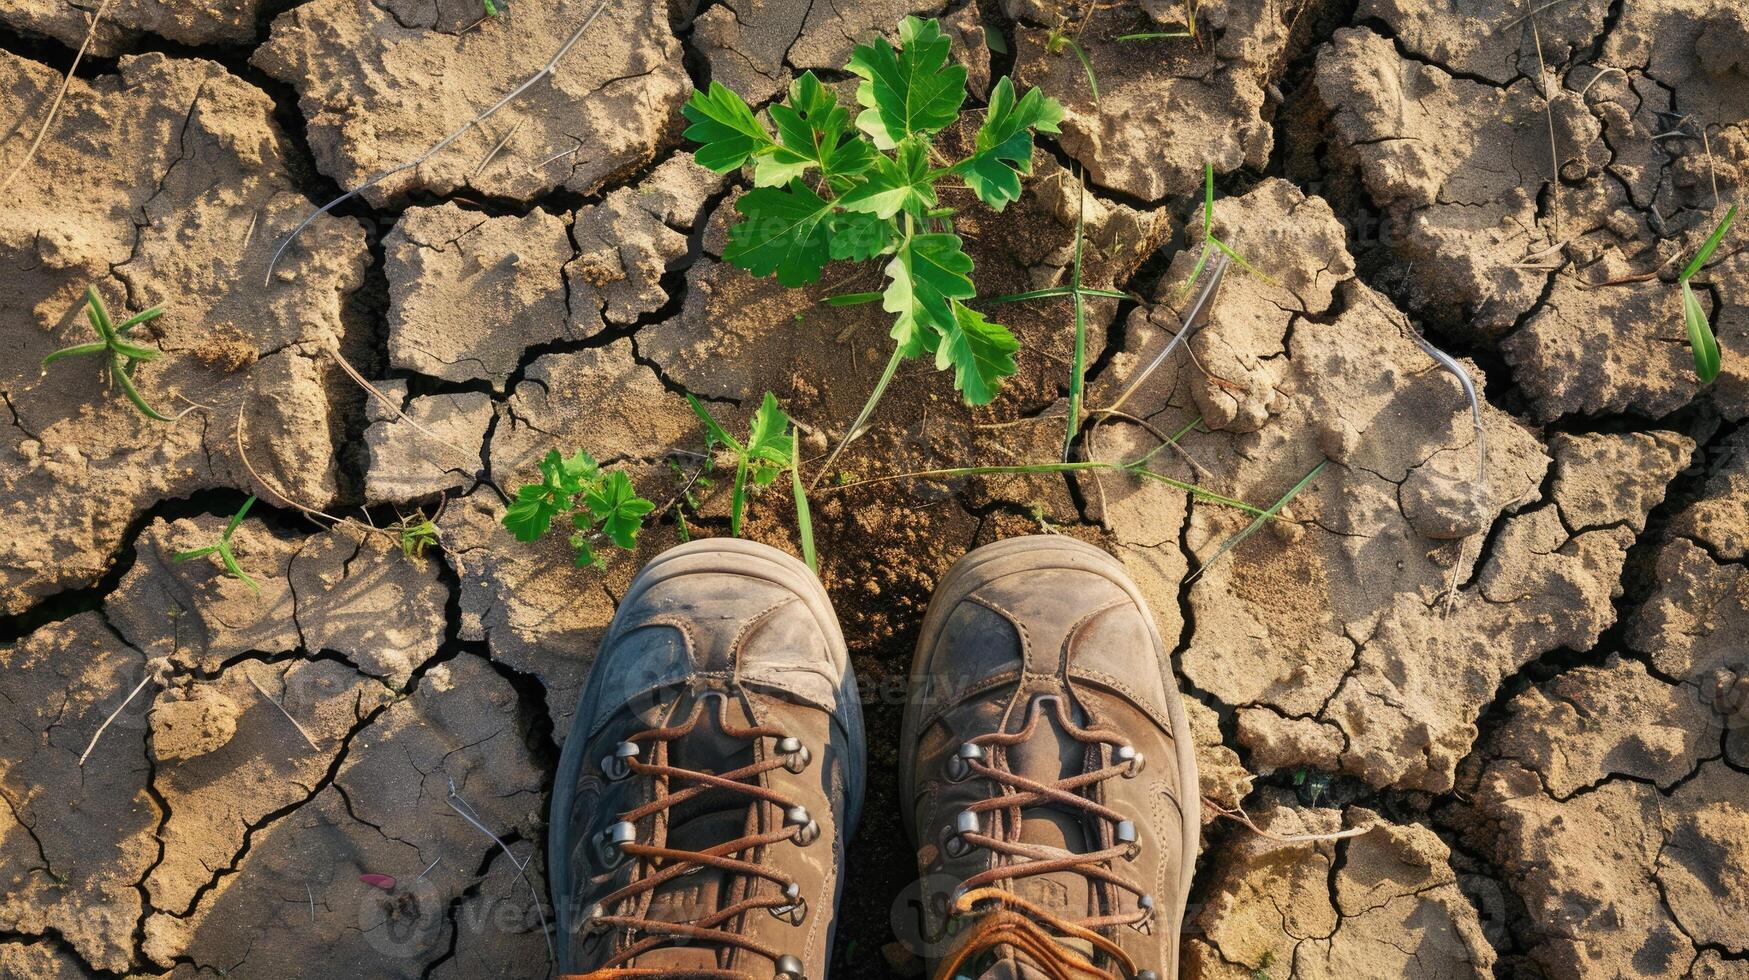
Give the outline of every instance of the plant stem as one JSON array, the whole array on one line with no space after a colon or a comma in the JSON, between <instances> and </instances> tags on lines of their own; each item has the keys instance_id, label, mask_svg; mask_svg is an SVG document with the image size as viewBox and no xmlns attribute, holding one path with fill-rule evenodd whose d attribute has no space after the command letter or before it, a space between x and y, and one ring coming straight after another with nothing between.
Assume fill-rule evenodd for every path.
<instances>
[{"instance_id":1,"label":"plant stem","mask_svg":"<svg viewBox=\"0 0 1749 980\"><path fill-rule=\"evenodd\" d=\"M808 486L809 490L817 487L834 462L846 447L859 433L883 395L904 357L903 347L896 347L870 395L853 423L843 438L826 459Z\"/></svg>"},{"instance_id":2,"label":"plant stem","mask_svg":"<svg viewBox=\"0 0 1749 980\"><path fill-rule=\"evenodd\" d=\"M1062 455L1064 462L1069 460L1078 429L1085 383L1086 339L1085 302L1080 290L1082 276L1084 211L1086 194L1084 186L1078 196L1078 209L1075 233L1075 245L1071 280L1074 290L1071 294L1074 319L1074 344L1070 383L1066 429Z\"/></svg>"}]
</instances>

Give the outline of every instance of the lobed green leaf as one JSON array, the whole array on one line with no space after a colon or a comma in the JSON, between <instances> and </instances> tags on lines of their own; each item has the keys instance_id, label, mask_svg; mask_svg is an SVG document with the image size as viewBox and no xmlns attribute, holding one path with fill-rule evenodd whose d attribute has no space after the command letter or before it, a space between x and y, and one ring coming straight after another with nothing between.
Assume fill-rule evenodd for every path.
<instances>
[{"instance_id":1,"label":"lobed green leaf","mask_svg":"<svg viewBox=\"0 0 1749 980\"><path fill-rule=\"evenodd\" d=\"M846 68L864 80L856 90L857 101L866 108L857 118L857 126L871 137L880 149L892 149L907 137L934 133L954 123L967 94L965 67L949 63L951 40L942 33L938 21L906 16L899 29L902 48L896 49L884 38L876 38L872 45L857 45Z\"/></svg>"},{"instance_id":2,"label":"lobed green leaf","mask_svg":"<svg viewBox=\"0 0 1749 980\"><path fill-rule=\"evenodd\" d=\"M793 181L787 188L759 187L741 196L735 206L745 219L729 229L729 242L723 253L723 258L759 277L775 273L779 284L792 287L817 281L829 257L829 230L825 220L834 206L800 181Z\"/></svg>"},{"instance_id":3,"label":"lobed green leaf","mask_svg":"<svg viewBox=\"0 0 1749 980\"><path fill-rule=\"evenodd\" d=\"M1004 76L992 91L986 119L977 133L974 152L954 167L977 197L993 209L999 211L1020 195L1020 177L1031 174L1032 130L1057 133L1063 116L1063 106L1034 87L1017 100L1012 82Z\"/></svg>"},{"instance_id":4,"label":"lobed green leaf","mask_svg":"<svg viewBox=\"0 0 1749 980\"><path fill-rule=\"evenodd\" d=\"M681 111L691 125L684 132L685 138L701 144L694 154L696 163L721 174L740 168L749 157L774 146L772 138L740 95L717 82L712 82L706 92L695 91Z\"/></svg>"},{"instance_id":5,"label":"lobed green leaf","mask_svg":"<svg viewBox=\"0 0 1749 980\"><path fill-rule=\"evenodd\" d=\"M850 131L849 111L838 106L834 95L809 70L790 84L788 104L773 105L769 111L777 130L777 145L756 160L754 176L756 186L782 186L814 169L827 179L851 177L867 169L877 156L870 144Z\"/></svg>"}]
</instances>

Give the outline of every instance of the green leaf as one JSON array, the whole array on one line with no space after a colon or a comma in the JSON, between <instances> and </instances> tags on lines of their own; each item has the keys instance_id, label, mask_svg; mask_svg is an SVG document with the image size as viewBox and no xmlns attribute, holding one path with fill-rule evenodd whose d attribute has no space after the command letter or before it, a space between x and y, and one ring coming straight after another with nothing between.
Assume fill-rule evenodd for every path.
<instances>
[{"instance_id":1,"label":"green leaf","mask_svg":"<svg viewBox=\"0 0 1749 980\"><path fill-rule=\"evenodd\" d=\"M756 410L751 420L746 454L750 461L762 461L780 468L790 466L793 454L793 441L787 433L790 426L789 416L780 406L774 394L767 391L760 407Z\"/></svg>"},{"instance_id":2,"label":"green leaf","mask_svg":"<svg viewBox=\"0 0 1749 980\"><path fill-rule=\"evenodd\" d=\"M890 250L899 237L891 219L882 219L871 213L857 212L833 213L828 220L831 259L860 261L873 258Z\"/></svg>"},{"instance_id":3,"label":"green leaf","mask_svg":"<svg viewBox=\"0 0 1749 980\"><path fill-rule=\"evenodd\" d=\"M590 534L586 531L580 530L571 536L570 543L574 551L576 566L582 568L601 567L605 564L596 551ZM574 520L581 520L583 515L578 515Z\"/></svg>"},{"instance_id":4,"label":"green leaf","mask_svg":"<svg viewBox=\"0 0 1749 980\"><path fill-rule=\"evenodd\" d=\"M1063 107L1036 87L1017 100L1010 80L1004 76L993 89L984 123L978 131L973 154L955 166L969 187L985 204L998 211L1020 196L1020 176L1031 174L1032 130L1057 133L1063 116Z\"/></svg>"},{"instance_id":5,"label":"green leaf","mask_svg":"<svg viewBox=\"0 0 1749 980\"><path fill-rule=\"evenodd\" d=\"M846 68L864 80L857 88L856 99L866 110L858 115L857 126L871 136L880 149L891 149L908 136L937 132L953 123L966 96L966 68L948 62L952 42L942 34L938 21L907 16L900 24L901 49L897 50L883 38L876 38L872 45L857 45Z\"/></svg>"},{"instance_id":6,"label":"green leaf","mask_svg":"<svg viewBox=\"0 0 1749 980\"><path fill-rule=\"evenodd\" d=\"M695 415L705 424L708 440L714 444L719 444L732 449L739 455L743 453L742 445L730 435L696 397L688 393L686 398Z\"/></svg>"},{"instance_id":7,"label":"green leaf","mask_svg":"<svg viewBox=\"0 0 1749 980\"><path fill-rule=\"evenodd\" d=\"M1736 205L1732 205L1728 210L1726 215L1709 236L1678 279L1685 282L1696 274L1711 256L1732 224L1738 209Z\"/></svg>"},{"instance_id":8,"label":"green leaf","mask_svg":"<svg viewBox=\"0 0 1749 980\"><path fill-rule=\"evenodd\" d=\"M637 495L629 478L623 471L616 469L605 474L605 478L589 488L583 496L589 517L577 514L573 521L582 529L598 523L603 533L618 546L627 550L635 549L637 536L642 527L644 517L655 508L652 502Z\"/></svg>"},{"instance_id":9,"label":"green leaf","mask_svg":"<svg viewBox=\"0 0 1749 980\"><path fill-rule=\"evenodd\" d=\"M866 304L881 299L882 294L878 292L857 292L859 293L841 294L825 298L822 302L833 307L843 307Z\"/></svg>"},{"instance_id":10,"label":"green leaf","mask_svg":"<svg viewBox=\"0 0 1749 980\"><path fill-rule=\"evenodd\" d=\"M818 568L809 501L799 470L799 461L792 461L789 471L791 476L791 488L797 516L798 534L804 560L810 569L818 573ZM790 437L793 446L796 440L793 428Z\"/></svg>"},{"instance_id":11,"label":"green leaf","mask_svg":"<svg viewBox=\"0 0 1749 980\"><path fill-rule=\"evenodd\" d=\"M1703 383L1711 383L1719 374L1721 363L1720 349L1703 309L1689 284L1685 281L1681 283L1684 319L1694 359L1696 374Z\"/></svg>"},{"instance_id":12,"label":"green leaf","mask_svg":"<svg viewBox=\"0 0 1749 980\"><path fill-rule=\"evenodd\" d=\"M548 530L552 518L562 510L570 508L576 495L583 491L585 484L596 480L600 472L598 464L587 452L581 450L569 459L562 458L557 450L550 450L540 464L542 483L519 486L515 498L502 518L502 522L518 541L533 542Z\"/></svg>"},{"instance_id":13,"label":"green leaf","mask_svg":"<svg viewBox=\"0 0 1749 980\"><path fill-rule=\"evenodd\" d=\"M838 203L849 211L875 214L877 218L890 219L902 209L923 220L937 200L929 165L927 144L919 140L908 140L898 145L896 158L877 155L871 168L862 181L838 198Z\"/></svg>"},{"instance_id":14,"label":"green leaf","mask_svg":"<svg viewBox=\"0 0 1749 980\"><path fill-rule=\"evenodd\" d=\"M773 105L769 111L778 133L778 145L755 162L755 186L781 186L814 168L827 178L851 176L866 170L876 155L870 144L849 132L849 111L837 105L835 96L809 70L790 84L788 104Z\"/></svg>"},{"instance_id":15,"label":"green leaf","mask_svg":"<svg viewBox=\"0 0 1749 980\"><path fill-rule=\"evenodd\" d=\"M757 188L741 196L735 207L746 218L730 228L728 244L723 253L725 259L757 276L764 276L775 272L780 285L794 287L817 281L829 257L828 230L824 220L834 206L797 180L786 188Z\"/></svg>"},{"instance_id":16,"label":"green leaf","mask_svg":"<svg viewBox=\"0 0 1749 980\"><path fill-rule=\"evenodd\" d=\"M988 320L956 299L951 302L955 323L936 350L937 369L953 366L955 373L955 386L967 403L973 405L987 404L995 398L1002 379L1016 372L1013 355L1019 348L1018 342L1006 327Z\"/></svg>"},{"instance_id":17,"label":"green leaf","mask_svg":"<svg viewBox=\"0 0 1749 980\"><path fill-rule=\"evenodd\" d=\"M905 238L884 271L891 281L883 295L883 310L898 314L891 334L907 358L936 350L940 337L955 328L955 315L950 304L954 299L969 299L976 293L970 277L973 261L963 250L958 236L950 233L930 233Z\"/></svg>"},{"instance_id":18,"label":"green leaf","mask_svg":"<svg viewBox=\"0 0 1749 980\"><path fill-rule=\"evenodd\" d=\"M719 173L725 173L741 167L751 155L770 149L774 144L772 138L740 96L720 83L712 82L707 92L695 91L681 111L691 124L684 133L685 138L701 144L693 155L698 164Z\"/></svg>"}]
</instances>

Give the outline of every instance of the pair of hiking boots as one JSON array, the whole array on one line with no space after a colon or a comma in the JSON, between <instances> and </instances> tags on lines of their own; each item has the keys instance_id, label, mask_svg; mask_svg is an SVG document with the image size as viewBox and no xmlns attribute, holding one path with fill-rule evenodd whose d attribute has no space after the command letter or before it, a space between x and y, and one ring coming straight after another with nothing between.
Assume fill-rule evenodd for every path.
<instances>
[{"instance_id":1,"label":"pair of hiking boots","mask_svg":"<svg viewBox=\"0 0 1749 980\"><path fill-rule=\"evenodd\" d=\"M774 549L733 538L677 546L650 562L633 581L605 637L565 745L552 803L549 851L562 973L568 976L824 980L831 957L837 899L845 884L845 851L864 796L866 745L856 684L838 623L821 584L803 564ZM921 902L925 935L947 937L922 952L940 978L1175 978L1178 934L1197 844L1199 805L1192 746L1164 647L1142 597L1115 560L1095 548L1058 536L1007 539L969 553L941 581L920 634L899 750L903 814L924 883L945 884L945 897Z\"/></svg>"}]
</instances>

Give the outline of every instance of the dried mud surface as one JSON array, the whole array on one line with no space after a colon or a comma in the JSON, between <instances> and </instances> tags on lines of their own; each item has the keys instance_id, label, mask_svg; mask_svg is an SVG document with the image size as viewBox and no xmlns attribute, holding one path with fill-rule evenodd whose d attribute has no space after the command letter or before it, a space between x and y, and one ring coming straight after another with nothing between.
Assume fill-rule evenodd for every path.
<instances>
[{"instance_id":1,"label":"dried mud surface","mask_svg":"<svg viewBox=\"0 0 1749 980\"><path fill-rule=\"evenodd\" d=\"M784 400L812 457L835 444L886 362L888 324L877 306L823 307L821 297L879 287L877 269L832 265L818 287L786 290L719 261L743 176L706 173L683 151L677 107L712 78L765 105L805 69L836 75L850 49L910 13L943 17L977 98L1006 72L1064 102L1063 134L1042 144L1021 200L996 216L968 207L958 220L986 295L1066 284L1076 215L1085 207L1085 283L1143 299L1090 301L1088 407L1107 408L1078 444L1090 459L1150 458L1157 473L1266 505L1322 465L1276 522L1215 561L1248 517L1168 485L1104 473L821 486L812 508L821 561L868 703L871 798L854 842L834 975L916 976L919 963L892 942L914 863L896 816L897 731L914 635L936 579L970 547L1038 530L1082 537L1122 559L1169 638L1201 765L1206 833L1183 941L1185 977L1749 977L1749 391L1749 238L1735 233L1695 281L1725 355L1715 384L1694 380L1674 276L1749 176L1749 15L1738 1L1205 0L1195 38L1122 39L1181 28L1181 3L610 1L555 74L444 151L315 220L263 284L269 255L314 206L419 153L546 63L595 2L516 3L489 20L472 0L113 1L39 153L22 162L96 5L22 0L0 10L0 175L18 171L0 211L0 839L0 976L25 978L274 976L545 977L543 807L595 646L638 564L681 538L670 516L600 572L575 568L563 539L519 546L499 524L504 497L551 447L621 464L658 504L682 492L701 463L697 395L734 431L767 390ZM994 307L1023 345L998 402L969 410L928 363L905 365L864 437L841 459L842 483L913 469L1049 461L1060 453L1072 335L1064 302ZM90 284L120 318L160 303L169 311L134 335L166 355L140 368L140 387L176 424L143 419L85 358L37 369L47 352L90 339L80 306ZM1179 328L1200 236L1203 163L1218 174L1212 229L1257 268L1231 270L1205 327L1131 389ZM247 493L261 498L232 541L256 587L176 553L213 542ZM429 516L438 543L411 556L382 536L307 518L305 507L379 525ZM747 534L793 550L794 513L776 490L754 498ZM721 483L686 516L690 534L728 533ZM1483 398L1478 418L1424 341L1462 359ZM364 396L334 356L356 364L389 404Z\"/></svg>"}]
</instances>

